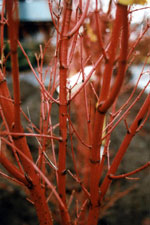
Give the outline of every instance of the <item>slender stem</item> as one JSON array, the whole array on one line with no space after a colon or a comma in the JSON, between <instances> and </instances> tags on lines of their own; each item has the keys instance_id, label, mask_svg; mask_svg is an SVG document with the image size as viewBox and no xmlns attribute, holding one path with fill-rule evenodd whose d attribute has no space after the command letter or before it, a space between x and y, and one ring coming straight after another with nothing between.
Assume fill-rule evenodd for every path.
<instances>
[{"instance_id":1,"label":"slender stem","mask_svg":"<svg viewBox=\"0 0 150 225\"><path fill-rule=\"evenodd\" d=\"M130 105L126 110L120 117L115 124L111 127L107 133L102 139L103 141L107 136L108 135L111 133L112 133L112 132L122 120L127 115L131 109L136 103L140 98L144 92L146 88L150 83L150 79L146 85L142 91L141 89L141 91L132 103L130 103ZM129 98L127 101L128 103ZM122 110L122 106L121 109L119 110ZM116 117L115 118L116 120ZM111 126L111 123L110 124Z\"/></svg>"},{"instance_id":2,"label":"slender stem","mask_svg":"<svg viewBox=\"0 0 150 225\"><path fill-rule=\"evenodd\" d=\"M82 24L84 20L86 17L88 10L90 2L90 0L87 0L86 4L85 9L80 19L71 31L68 31L67 36L70 37L74 35L78 30Z\"/></svg>"},{"instance_id":3,"label":"slender stem","mask_svg":"<svg viewBox=\"0 0 150 225\"><path fill-rule=\"evenodd\" d=\"M136 47L142 39L150 27L150 25L147 24L147 25L144 30L139 36L136 40L132 47L131 47L129 52L128 55L128 59L129 59Z\"/></svg>"},{"instance_id":4,"label":"slender stem","mask_svg":"<svg viewBox=\"0 0 150 225\"><path fill-rule=\"evenodd\" d=\"M33 67L28 56L24 50L20 42L18 40L18 44L26 59L28 63L28 64L30 67L33 73L41 88L41 90L42 90L44 95L47 100L49 100L49 99L53 102L60 103L52 97L48 92L44 86L44 85L40 80L37 75L34 68Z\"/></svg>"},{"instance_id":5,"label":"slender stem","mask_svg":"<svg viewBox=\"0 0 150 225\"><path fill-rule=\"evenodd\" d=\"M96 24L98 32L98 39L100 47L102 51L102 53L104 57L105 60L107 61L108 60L107 57L104 47L102 37L101 26L100 21L98 8L97 1L96 2L96 7L95 14Z\"/></svg>"},{"instance_id":6,"label":"slender stem","mask_svg":"<svg viewBox=\"0 0 150 225\"><path fill-rule=\"evenodd\" d=\"M13 165L2 152L3 150L4 149L0 149L0 162L9 173L14 176L17 180L21 182L27 186L28 184L28 183L24 175L24 174L21 173L16 166Z\"/></svg>"},{"instance_id":7,"label":"slender stem","mask_svg":"<svg viewBox=\"0 0 150 225\"><path fill-rule=\"evenodd\" d=\"M9 134L10 130L9 132L9 127L8 126L5 118L2 110L0 110L1 112L0 113L5 126L5 128L7 132L9 140L13 143L13 141L12 136ZM20 161L19 157L14 148L12 148L13 153L15 157L17 163L21 172L24 173L23 168ZM0 132L0 136L2 136L2 132Z\"/></svg>"},{"instance_id":8,"label":"slender stem","mask_svg":"<svg viewBox=\"0 0 150 225\"><path fill-rule=\"evenodd\" d=\"M133 171L129 172L125 174L117 175L116 176L112 174L110 174L108 175L109 179L113 179L111 180L116 179L121 179L126 178L139 172L145 169L150 166L150 162L148 162L142 166L138 168Z\"/></svg>"},{"instance_id":9,"label":"slender stem","mask_svg":"<svg viewBox=\"0 0 150 225\"><path fill-rule=\"evenodd\" d=\"M66 160L67 140L67 90L66 85L68 69L68 61L67 63L68 55L68 51L69 45L68 47L69 41L67 37L66 39L66 34L67 34L69 30L71 17L72 9L72 1L64 1L64 8L63 15L62 28L60 38L59 61L60 59L60 93L59 98L60 102L59 111L60 133L62 140L59 144L59 153L58 174L58 188L59 194L65 206L66 204L66 179L65 175L66 165ZM66 225L70 224L70 218L67 218L64 210L61 206L60 208L61 214L63 224Z\"/></svg>"},{"instance_id":10,"label":"slender stem","mask_svg":"<svg viewBox=\"0 0 150 225\"><path fill-rule=\"evenodd\" d=\"M6 2L6 7L8 15L8 31L10 43L11 61L12 70L13 84L14 103L14 131L21 131L21 126L20 107L20 92L19 75L19 71L18 58L17 49L18 43L17 45L18 36L18 32L19 22L18 13L17 2L15 1L9 0L7 1ZM13 8L14 5L14 10Z\"/></svg>"},{"instance_id":11,"label":"slender stem","mask_svg":"<svg viewBox=\"0 0 150 225\"><path fill-rule=\"evenodd\" d=\"M15 183L23 186L24 184L22 182L18 181L18 179L13 178L4 173L0 171L0 176L2 176L12 182L16 182Z\"/></svg>"},{"instance_id":12,"label":"slender stem","mask_svg":"<svg viewBox=\"0 0 150 225\"><path fill-rule=\"evenodd\" d=\"M140 122L144 117L148 110L150 105L150 95L148 95L140 110L137 115L129 129L129 130L126 135L116 155L108 172L100 188L101 192L101 200L102 200L106 193L111 182L108 175L111 174L115 174L122 159L132 139L137 131L137 129L139 126Z\"/></svg>"},{"instance_id":13,"label":"slender stem","mask_svg":"<svg viewBox=\"0 0 150 225\"><path fill-rule=\"evenodd\" d=\"M51 18L55 27L55 28L60 35L59 28L56 23L53 15L54 13L53 14L52 4L50 0L48 0L48 4L50 13L51 14Z\"/></svg>"},{"instance_id":14,"label":"slender stem","mask_svg":"<svg viewBox=\"0 0 150 225\"><path fill-rule=\"evenodd\" d=\"M15 140L15 137L19 136L20 134L20 136L35 137L43 138L44 139L45 138L52 139L60 141L62 141L62 138L61 137L57 137L49 135L45 133L40 134L32 133L22 133L12 132L6 131L8 132L4 131L2 132L0 132L0 135L3 136L8 135L12 135L14 138Z\"/></svg>"},{"instance_id":15,"label":"slender stem","mask_svg":"<svg viewBox=\"0 0 150 225\"><path fill-rule=\"evenodd\" d=\"M3 59L4 55L3 56L4 52L3 54L4 48L4 24L5 26L4 19L5 5L5 0L3 0L2 3L1 18L1 24L0 31L0 35L1 41L0 39L1 47L1 58L2 62L3 63ZM4 65L2 63L2 66Z\"/></svg>"}]
</instances>

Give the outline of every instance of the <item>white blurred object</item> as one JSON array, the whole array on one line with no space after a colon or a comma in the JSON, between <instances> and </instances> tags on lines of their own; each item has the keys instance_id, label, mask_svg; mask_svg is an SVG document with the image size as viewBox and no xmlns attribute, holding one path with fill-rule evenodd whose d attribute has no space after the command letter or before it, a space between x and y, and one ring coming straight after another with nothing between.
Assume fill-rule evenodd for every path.
<instances>
[{"instance_id":1,"label":"white blurred object","mask_svg":"<svg viewBox=\"0 0 150 225\"><path fill-rule=\"evenodd\" d=\"M100 160L101 162L104 152L104 145L102 144L100 148Z\"/></svg>"},{"instance_id":2,"label":"white blurred object","mask_svg":"<svg viewBox=\"0 0 150 225\"><path fill-rule=\"evenodd\" d=\"M93 66L89 65L91 66L86 66L84 69L84 76L81 71L77 73L72 76L67 78L67 88L71 91L71 95L75 93L87 79L89 74L93 68ZM92 74L90 79L88 80L91 81L96 81L96 79L95 72L92 73L94 74ZM59 89L59 85L56 89L59 94L60 87Z\"/></svg>"},{"instance_id":3,"label":"white blurred object","mask_svg":"<svg viewBox=\"0 0 150 225\"><path fill-rule=\"evenodd\" d=\"M136 84L141 73L142 69L143 71L143 75L142 75L138 84L138 88L142 89L146 86L148 82L150 82L150 66L148 65L147 64L144 68L144 70L143 70L143 66L142 64L140 65L135 65L130 67L130 69L132 76L131 83L135 85L136 85ZM150 93L150 84L149 84L145 90L146 93Z\"/></svg>"}]
</instances>

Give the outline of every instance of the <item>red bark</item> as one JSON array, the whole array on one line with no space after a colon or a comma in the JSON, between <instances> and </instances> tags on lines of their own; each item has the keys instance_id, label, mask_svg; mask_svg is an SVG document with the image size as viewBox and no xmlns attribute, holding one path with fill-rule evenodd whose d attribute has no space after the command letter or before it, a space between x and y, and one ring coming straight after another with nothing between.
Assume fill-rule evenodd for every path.
<instances>
[{"instance_id":1,"label":"red bark","mask_svg":"<svg viewBox=\"0 0 150 225\"><path fill-rule=\"evenodd\" d=\"M116 18L115 20L113 29L112 34L110 46L108 50L108 63L106 60L106 64L104 72L103 79L102 87L99 99L97 104L97 108L94 127L92 144L91 159L90 158L91 164L91 181L90 188L91 198L91 202L88 220L88 225L96 225L97 223L99 213L100 205L100 199L99 184L100 176L99 178L100 162L100 150L102 134L103 130L103 126L105 115L108 109L113 103L120 89L120 88L117 84L117 91L115 88L115 94L113 91L113 97L111 94L110 89L110 85L112 74L113 64L115 60L115 57L118 44L120 38L121 28L125 29L126 32L126 30L128 25L127 18L127 7L119 4L117 4ZM118 73L119 73L119 77L125 77L120 72L125 72L125 63L122 63L122 57L126 62L127 53L127 49L125 49L127 47L128 39L124 39L124 37L122 34L121 53L121 57L120 55L121 60L120 67ZM107 107L102 108L104 104L104 107L106 103ZM118 83L119 79L118 77L116 83ZM111 98L111 101L106 100ZM125 50L124 55L123 53L124 49Z\"/></svg>"},{"instance_id":2,"label":"red bark","mask_svg":"<svg viewBox=\"0 0 150 225\"><path fill-rule=\"evenodd\" d=\"M59 98L60 102L59 109L59 113L60 133L61 138L62 136L62 141L60 141L59 146L59 155L58 174L58 190L59 194L65 206L66 204L66 171L66 161L67 141L67 91L66 84L68 69L68 60L67 62L68 56L68 49L69 39L67 38L67 34L69 30L71 17L72 9L72 1L65 1L64 5L63 18L61 31L60 40L59 56L60 66L60 73L59 77L60 81L60 93ZM70 219L61 206L60 207L61 215L63 224L66 225L70 224Z\"/></svg>"}]
</instances>

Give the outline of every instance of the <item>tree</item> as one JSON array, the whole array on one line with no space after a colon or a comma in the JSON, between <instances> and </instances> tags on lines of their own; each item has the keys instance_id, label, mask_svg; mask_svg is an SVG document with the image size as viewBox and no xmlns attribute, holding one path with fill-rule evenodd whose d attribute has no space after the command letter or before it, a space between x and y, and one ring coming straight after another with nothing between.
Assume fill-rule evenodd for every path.
<instances>
[{"instance_id":1,"label":"tree","mask_svg":"<svg viewBox=\"0 0 150 225\"><path fill-rule=\"evenodd\" d=\"M18 38L19 23L17 1L3 1L1 17L1 55L0 86L0 99L2 124L1 129L1 143L0 162L10 175L3 173L3 176L20 184L20 187L25 187L28 195L35 206L40 225L53 224L53 213L48 205L48 201L52 201L56 208L58 205L61 218L62 225L79 224L85 224L92 225L97 224L101 211L101 205L109 187L110 187L112 180L128 177L148 167L150 164L148 161L145 165L126 174L115 175L127 149L135 134L141 129L148 119L150 111L150 95L148 94L140 110L130 126L125 122L127 133L112 161L109 156L111 135L114 129L121 120L125 119L126 115L138 100L146 88L144 88L134 102L129 106L129 102L133 95L136 87L133 90L127 101L118 109L116 109L116 103L126 75L127 68L134 59L134 51L142 37L137 38L137 42L129 43L130 25L129 17L132 12L132 8L121 3L115 3L116 11L115 18L112 17L111 12L114 3L110 0L108 12L105 15L99 7L98 1L95 1L95 7L94 11L90 11L90 1L72 1L68 0L56 3L55 8L52 1L48 1L50 12L57 34L57 42L55 55L51 63L51 78L48 88L44 87L43 70L43 62L46 50L46 44L44 50L40 45L40 58L37 57L38 75L32 65ZM31 69L39 83L41 95L40 122L39 128L32 124L35 132L30 129L28 133L24 132L21 120L21 114L23 114L20 104L20 94L18 61L17 50L18 46L22 51ZM8 28L8 38L10 46L10 52L12 72L13 88L13 97L11 99L5 76L7 68L5 66L6 57L3 52L4 48L3 30L5 23ZM39 145L37 162L34 162L31 150L28 145L26 138L27 136L36 137L38 141ZM67 194L66 188L69 184L67 180L69 176L73 179L81 190L78 198L73 188L71 195ZM56 103L59 107L59 124L52 124L51 111ZM15 156L15 162L11 161L4 152L8 145ZM72 210L69 209L73 198L78 200L78 205L72 204ZM80 73L75 76L69 77L75 70ZM72 163L72 168L68 170L68 164L71 159ZM54 132L55 127L59 127L59 135ZM51 180L48 172L50 168L53 174ZM5 6L7 11L6 20L4 16L4 10ZM91 69L87 75L85 72L86 68ZM78 118L72 121L73 113ZM105 32L110 25L110 33ZM57 89L58 94L57 98L54 97ZM70 150L71 157L66 153ZM145 32L149 29L148 23ZM32 121L24 115L29 122ZM49 167L48 170L46 164L48 163ZM90 22L85 22L88 18ZM114 67L116 71L114 75Z\"/></svg>"}]
</instances>

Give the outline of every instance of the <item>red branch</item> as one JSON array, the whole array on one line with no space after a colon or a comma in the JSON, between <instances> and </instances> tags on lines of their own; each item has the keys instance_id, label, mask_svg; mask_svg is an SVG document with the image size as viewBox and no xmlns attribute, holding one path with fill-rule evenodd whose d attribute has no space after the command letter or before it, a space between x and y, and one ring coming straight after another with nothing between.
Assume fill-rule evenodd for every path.
<instances>
[{"instance_id":1,"label":"red branch","mask_svg":"<svg viewBox=\"0 0 150 225\"><path fill-rule=\"evenodd\" d=\"M66 204L66 179L64 171L66 170L66 160L67 140L67 90L66 85L68 69L68 63L67 58L68 60L68 42L68 38L66 38L66 34L67 34L69 30L71 17L72 9L72 1L65 1L64 4L62 27L60 38L59 58L60 62L60 72L59 76L60 80L60 93L59 98L60 102L59 111L60 133L62 140L59 144L59 153L58 158L59 156L58 171L58 188L59 194L63 202L65 206ZM62 207L60 206L61 215L63 224L66 225L70 224L70 219L67 215Z\"/></svg>"},{"instance_id":2,"label":"red branch","mask_svg":"<svg viewBox=\"0 0 150 225\"><path fill-rule=\"evenodd\" d=\"M91 159L91 178L90 185L91 201L91 205L89 213L88 224L89 225L96 225L99 213L100 203L99 186L99 182L100 176L99 178L100 162L100 152L101 140L103 129L104 118L108 108L109 108L115 99L120 89L120 87L118 84L119 80L123 81L122 80L121 75L122 77L121 70L124 74L125 69L125 65L127 54L126 52L124 57L123 54L123 50L124 50L126 46L127 48L128 38L124 38L123 33L122 35L121 50L120 57L119 72L118 70L119 76L116 81L117 85L115 84L117 88L111 96L110 87L110 83L112 75L113 65L118 44L122 26L123 30L127 31L128 22L127 17L127 7L119 4L117 4L116 17L112 33L111 42L108 51L108 61L106 61L106 64L103 76L103 82L99 99L97 104L97 108L94 127L92 144ZM106 103L107 107L103 109L103 103L104 105L106 101ZM111 102L107 103L107 99L110 99L111 97ZM122 63L122 59L124 59L123 61Z\"/></svg>"},{"instance_id":3,"label":"red branch","mask_svg":"<svg viewBox=\"0 0 150 225\"><path fill-rule=\"evenodd\" d=\"M80 19L71 31L70 30L67 34L68 37L72 37L78 30L82 24L84 20L86 17L90 2L90 0L87 0L86 4L85 9Z\"/></svg>"},{"instance_id":4,"label":"red branch","mask_svg":"<svg viewBox=\"0 0 150 225\"><path fill-rule=\"evenodd\" d=\"M101 191L101 200L103 199L109 186L111 182L108 175L111 174L115 174L120 163L125 153L126 152L129 145L136 132L138 127L139 127L139 120L140 122L142 118L143 119L149 108L150 104L150 95L148 95L145 101L137 115L129 129L129 133L128 131L117 153L109 170L106 177L105 178L102 184L100 189Z\"/></svg>"},{"instance_id":5,"label":"red branch","mask_svg":"<svg viewBox=\"0 0 150 225\"><path fill-rule=\"evenodd\" d=\"M142 166L141 167L136 169L133 171L126 173L127 174L118 175L114 176L116 175L110 174L108 175L109 179L116 179L114 180L118 179L121 179L126 178L139 172L145 169L150 166L150 162L148 162Z\"/></svg>"},{"instance_id":6,"label":"red branch","mask_svg":"<svg viewBox=\"0 0 150 225\"><path fill-rule=\"evenodd\" d=\"M6 0L6 7L8 15L8 31L10 43L11 61L12 70L13 84L14 103L14 129L16 132L20 132L21 131L21 127L20 108L20 90L19 75L19 71L18 58L17 49L18 43L17 45L18 35L18 31L19 23L18 12L17 1L12 1L8 0L7 2ZM13 8L14 5L14 10Z\"/></svg>"}]
</instances>

